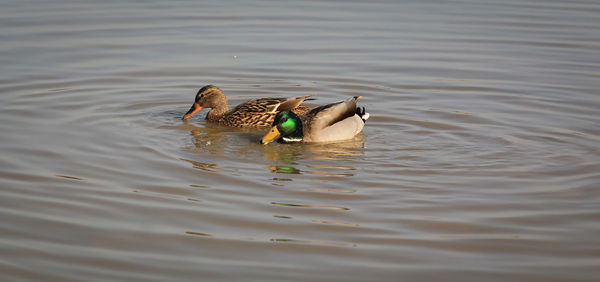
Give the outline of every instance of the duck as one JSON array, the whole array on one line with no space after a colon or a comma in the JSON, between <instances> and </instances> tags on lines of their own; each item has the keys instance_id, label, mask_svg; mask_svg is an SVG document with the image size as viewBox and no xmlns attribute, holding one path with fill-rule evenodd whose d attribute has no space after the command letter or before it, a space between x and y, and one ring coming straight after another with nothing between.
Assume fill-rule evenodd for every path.
<instances>
[{"instance_id":1,"label":"duck","mask_svg":"<svg viewBox=\"0 0 600 282\"><path fill-rule=\"evenodd\" d=\"M300 103L313 95L308 95L290 98L259 98L248 100L229 110L226 97L222 90L213 85L207 85L198 90L195 100L188 112L182 117L182 121L188 119L203 108L210 108L206 116L207 121L233 127L258 127L271 125L277 113L285 110L300 114L310 109Z\"/></svg>"},{"instance_id":2,"label":"duck","mask_svg":"<svg viewBox=\"0 0 600 282\"><path fill-rule=\"evenodd\" d=\"M267 144L277 139L281 143L302 143L325 142L331 142L344 140L352 138L361 132L369 115L364 108L357 107L357 102L363 96L355 96L349 99L317 107L299 115L291 111L281 111L276 114L271 128L262 138L260 142L263 144Z\"/></svg>"}]
</instances>

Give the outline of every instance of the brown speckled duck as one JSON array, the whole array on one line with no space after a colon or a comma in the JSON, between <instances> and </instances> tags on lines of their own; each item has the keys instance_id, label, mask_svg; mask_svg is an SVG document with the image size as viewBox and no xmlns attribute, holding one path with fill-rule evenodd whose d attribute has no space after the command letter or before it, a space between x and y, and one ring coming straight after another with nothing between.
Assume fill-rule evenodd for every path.
<instances>
[{"instance_id":1,"label":"brown speckled duck","mask_svg":"<svg viewBox=\"0 0 600 282\"><path fill-rule=\"evenodd\" d=\"M291 111L300 114L308 110L308 107L299 104L312 95L303 96L292 98L260 98L248 100L229 110L225 94L217 87L213 85L206 85L200 89L196 95L195 100L188 112L183 116L183 120L187 119L203 108L212 108L207 114L206 118L209 122L213 122L228 126L241 127L252 127L267 126L271 125L276 114L281 111Z\"/></svg>"}]
</instances>

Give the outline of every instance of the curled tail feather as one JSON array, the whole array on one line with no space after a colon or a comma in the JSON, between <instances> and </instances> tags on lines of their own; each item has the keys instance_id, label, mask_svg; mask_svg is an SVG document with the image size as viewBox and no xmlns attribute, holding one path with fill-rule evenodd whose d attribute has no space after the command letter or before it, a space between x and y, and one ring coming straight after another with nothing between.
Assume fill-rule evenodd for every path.
<instances>
[{"instance_id":1,"label":"curled tail feather","mask_svg":"<svg viewBox=\"0 0 600 282\"><path fill-rule=\"evenodd\" d=\"M357 107L356 110L356 114L362 119L363 123L366 123L366 121L370 116L370 114L366 112L366 111L365 107Z\"/></svg>"}]
</instances>

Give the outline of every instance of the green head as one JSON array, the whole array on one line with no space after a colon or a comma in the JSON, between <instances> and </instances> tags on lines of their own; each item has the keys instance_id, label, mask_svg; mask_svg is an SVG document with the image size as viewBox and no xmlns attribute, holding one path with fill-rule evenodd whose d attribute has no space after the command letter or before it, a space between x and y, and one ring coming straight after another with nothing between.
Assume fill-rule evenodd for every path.
<instances>
[{"instance_id":1,"label":"green head","mask_svg":"<svg viewBox=\"0 0 600 282\"><path fill-rule=\"evenodd\" d=\"M290 111L281 111L276 115L274 120L272 126L271 130L262 138L261 143L266 144L270 142L279 137L285 141L301 141L303 137L302 123L299 117L294 113Z\"/></svg>"}]
</instances>

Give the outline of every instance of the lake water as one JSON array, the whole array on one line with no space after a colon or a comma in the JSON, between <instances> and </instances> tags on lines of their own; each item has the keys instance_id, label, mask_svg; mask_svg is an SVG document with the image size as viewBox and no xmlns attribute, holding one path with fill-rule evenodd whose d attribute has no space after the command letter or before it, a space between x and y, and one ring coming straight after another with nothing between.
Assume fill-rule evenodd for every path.
<instances>
[{"instance_id":1,"label":"lake water","mask_svg":"<svg viewBox=\"0 0 600 282\"><path fill-rule=\"evenodd\" d=\"M0 9L0 275L1 281L556 281L598 281L600 266L600 1L482 0L474 1L8 1ZM225 91L231 106L254 97L315 95L309 107L362 95L360 103L371 115L362 134L346 142L317 145L258 144L265 129L231 129L205 123L205 110L184 123L181 119L200 87L213 83Z\"/></svg>"}]
</instances>

